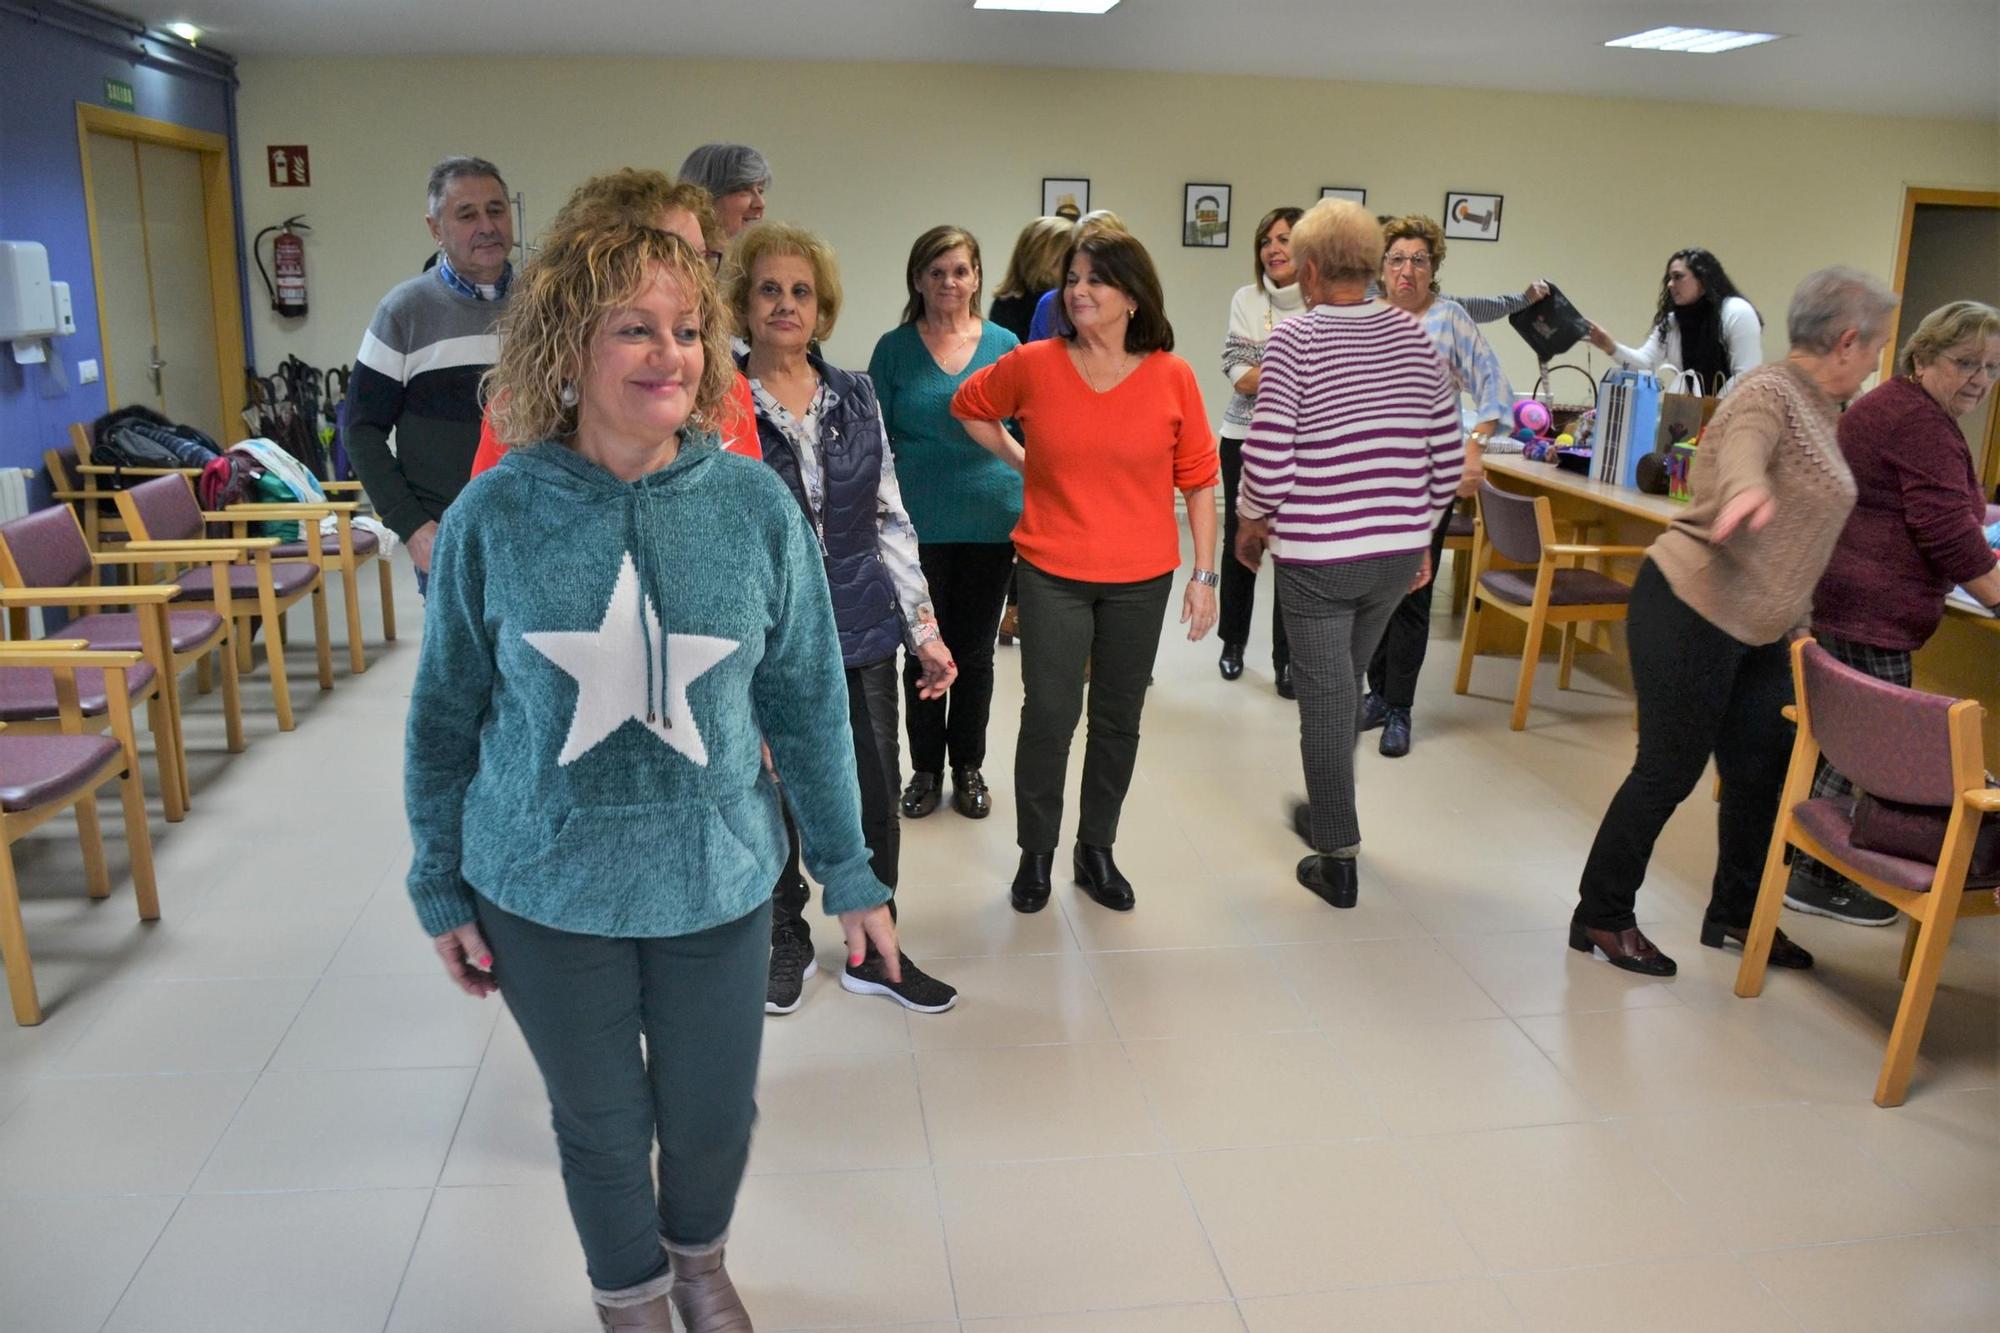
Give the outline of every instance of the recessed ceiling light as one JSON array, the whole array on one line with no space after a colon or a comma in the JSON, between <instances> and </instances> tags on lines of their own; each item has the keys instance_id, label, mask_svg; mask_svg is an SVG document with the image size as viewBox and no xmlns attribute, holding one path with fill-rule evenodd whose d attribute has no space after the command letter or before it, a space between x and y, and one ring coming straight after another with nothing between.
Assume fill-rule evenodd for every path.
<instances>
[{"instance_id":1,"label":"recessed ceiling light","mask_svg":"<svg viewBox=\"0 0 2000 1333\"><path fill-rule=\"evenodd\" d=\"M1712 54L1780 40L1784 34L1669 26L1656 28L1605 42L1607 47L1703 54Z\"/></svg>"},{"instance_id":2,"label":"recessed ceiling light","mask_svg":"<svg viewBox=\"0 0 2000 1333\"><path fill-rule=\"evenodd\" d=\"M167 24L167 31L191 44L197 43L203 31L194 24L184 21L177 21Z\"/></svg>"},{"instance_id":3,"label":"recessed ceiling light","mask_svg":"<svg viewBox=\"0 0 2000 1333\"><path fill-rule=\"evenodd\" d=\"M1107 12L1118 4L1120 0L974 0L974 9L1098 15Z\"/></svg>"}]
</instances>

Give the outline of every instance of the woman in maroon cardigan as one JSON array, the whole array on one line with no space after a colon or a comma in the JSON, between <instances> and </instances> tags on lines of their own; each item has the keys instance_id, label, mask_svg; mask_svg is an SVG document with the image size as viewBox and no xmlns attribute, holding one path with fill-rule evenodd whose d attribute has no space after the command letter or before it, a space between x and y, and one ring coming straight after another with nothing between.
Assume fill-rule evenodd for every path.
<instances>
[{"instance_id":1,"label":"woman in maroon cardigan","mask_svg":"<svg viewBox=\"0 0 2000 1333\"><path fill-rule=\"evenodd\" d=\"M1927 641L1941 622L1946 594L1957 584L1988 607L2000 603L2000 567L1982 532L1987 512L1971 453L1957 421L1981 406L2000 374L2000 310L1978 302L1958 301L1930 313L1906 343L1897 361L1897 375L1853 403L1840 422L1839 443L1858 487L1858 500L1814 597L1813 630L1820 643L1843 662L1895 684L1911 685L1913 652ZM1898 912L1819 862L1800 854L1794 861L1785 902L1796 910L1861 925L1890 925ZM1811 794L1838 798L1853 791L1846 779L1822 761Z\"/></svg>"}]
</instances>

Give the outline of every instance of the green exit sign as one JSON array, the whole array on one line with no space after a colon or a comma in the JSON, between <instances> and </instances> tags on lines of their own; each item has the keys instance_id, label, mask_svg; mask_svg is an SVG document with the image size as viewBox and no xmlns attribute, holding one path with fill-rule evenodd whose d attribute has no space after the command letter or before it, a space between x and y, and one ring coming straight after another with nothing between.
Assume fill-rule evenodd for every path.
<instances>
[{"instance_id":1,"label":"green exit sign","mask_svg":"<svg viewBox=\"0 0 2000 1333\"><path fill-rule=\"evenodd\" d=\"M104 100L108 105L130 109L135 106L134 89L129 83L107 77L104 81Z\"/></svg>"}]
</instances>

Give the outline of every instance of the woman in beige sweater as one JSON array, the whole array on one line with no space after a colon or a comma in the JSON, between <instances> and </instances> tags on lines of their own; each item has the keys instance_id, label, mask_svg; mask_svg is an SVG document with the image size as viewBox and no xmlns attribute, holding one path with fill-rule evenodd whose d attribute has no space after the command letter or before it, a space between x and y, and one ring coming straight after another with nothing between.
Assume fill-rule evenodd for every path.
<instances>
[{"instance_id":1,"label":"woman in beige sweater","mask_svg":"<svg viewBox=\"0 0 2000 1333\"><path fill-rule=\"evenodd\" d=\"M1836 441L1838 412L1877 366L1897 297L1867 274L1838 266L1812 273L1799 286L1788 309L1789 356L1745 375L1706 429L1691 475L1692 501L1651 548L1632 589L1627 637L1640 720L1636 763L1608 808L1585 866L1569 942L1576 951L1601 953L1616 967L1648 975L1673 976L1677 965L1638 930L1633 906L1659 832L1700 779L1712 753L1722 779L1716 875L1699 940L1718 949L1747 931L1792 744L1781 711L1792 695L1786 640L1811 617L1813 591L1855 502L1855 484ZM1779 933L1770 961L1777 966L1810 967L1812 956Z\"/></svg>"}]
</instances>

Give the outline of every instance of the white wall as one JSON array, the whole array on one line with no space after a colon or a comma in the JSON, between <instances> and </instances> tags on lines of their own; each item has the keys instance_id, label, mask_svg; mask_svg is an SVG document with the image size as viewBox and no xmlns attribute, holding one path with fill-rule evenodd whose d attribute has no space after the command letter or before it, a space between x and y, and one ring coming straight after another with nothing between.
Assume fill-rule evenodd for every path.
<instances>
[{"instance_id":1,"label":"white wall","mask_svg":"<svg viewBox=\"0 0 2000 1333\"><path fill-rule=\"evenodd\" d=\"M241 67L240 122L248 231L303 211L310 218L311 315L280 322L257 293L257 365L266 371L291 352L321 367L350 361L379 295L419 267L430 246L420 218L426 170L442 154L470 151L494 159L528 199L530 230L545 224L569 189L593 171L630 164L672 170L693 145L720 138L757 144L775 165L770 215L818 228L841 255L848 308L827 350L837 363L859 368L901 309L907 246L921 230L945 220L968 227L983 240L990 279L997 282L1016 231L1038 211L1042 176L1089 175L1094 205L1116 208L1157 258L1183 353L1198 367L1217 418L1226 390L1216 364L1229 295L1249 278L1251 229L1269 206L1313 202L1322 184L1363 185L1376 212L1439 211L1447 189L1505 193L1502 240L1453 243L1441 278L1447 292L1515 291L1538 274L1554 278L1583 310L1632 343L1644 334L1666 255L1690 243L1711 247L1767 318L1766 355L1782 353L1785 302L1802 274L1833 261L1890 273L1905 184L2000 189L2000 125L1277 79L935 65L468 59L247 61ZM1184 182L1233 184L1235 223L1228 250L1182 249L1178 240ZM275 190L265 185L264 146L297 143L311 147L314 187ZM1533 355L1504 323L1489 332L1519 390L1532 383Z\"/></svg>"}]
</instances>

